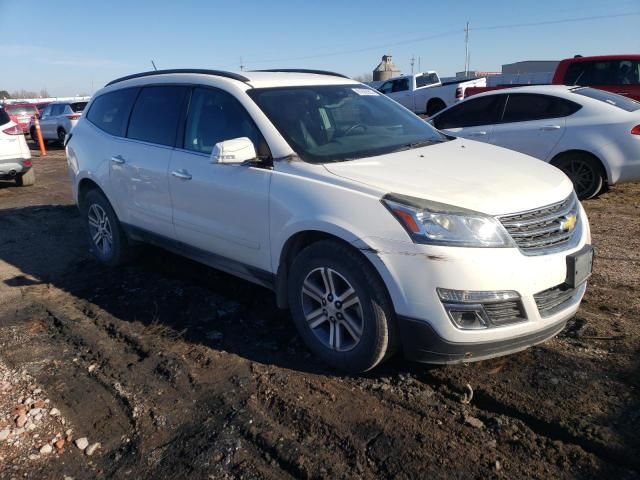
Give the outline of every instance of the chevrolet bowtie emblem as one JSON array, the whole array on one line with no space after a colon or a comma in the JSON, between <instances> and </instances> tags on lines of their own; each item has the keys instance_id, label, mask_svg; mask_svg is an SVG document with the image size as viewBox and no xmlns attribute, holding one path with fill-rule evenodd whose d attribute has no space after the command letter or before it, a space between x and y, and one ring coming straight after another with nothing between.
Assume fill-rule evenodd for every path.
<instances>
[{"instance_id":1,"label":"chevrolet bowtie emblem","mask_svg":"<svg viewBox=\"0 0 640 480\"><path fill-rule=\"evenodd\" d=\"M577 218L575 214L572 214L568 215L561 221L560 228L562 231L566 231L568 232L572 231L575 227L577 222Z\"/></svg>"}]
</instances>

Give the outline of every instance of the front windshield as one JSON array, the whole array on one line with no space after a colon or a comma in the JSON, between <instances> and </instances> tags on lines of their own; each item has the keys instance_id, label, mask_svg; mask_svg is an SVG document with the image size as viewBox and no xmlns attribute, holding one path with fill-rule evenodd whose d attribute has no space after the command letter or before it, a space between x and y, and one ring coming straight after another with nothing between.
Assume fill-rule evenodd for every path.
<instances>
[{"instance_id":1,"label":"front windshield","mask_svg":"<svg viewBox=\"0 0 640 480\"><path fill-rule=\"evenodd\" d=\"M314 163L337 162L370 156L379 155L444 141L448 139L424 121L392 100L365 85L348 85L312 86L253 89L247 92L267 116L289 144L303 160Z\"/></svg>"}]
</instances>

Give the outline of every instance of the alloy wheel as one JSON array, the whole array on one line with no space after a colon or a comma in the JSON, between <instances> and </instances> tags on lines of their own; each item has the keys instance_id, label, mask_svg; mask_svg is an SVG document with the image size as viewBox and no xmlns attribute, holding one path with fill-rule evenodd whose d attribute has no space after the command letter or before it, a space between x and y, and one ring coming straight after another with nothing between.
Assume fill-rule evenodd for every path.
<instances>
[{"instance_id":1,"label":"alloy wheel","mask_svg":"<svg viewBox=\"0 0 640 480\"><path fill-rule=\"evenodd\" d=\"M301 296L303 313L308 326L315 336L325 347L335 351L349 351L358 345L362 337L364 322L362 304L355 290L342 274L330 268L320 267L313 270L306 276L301 289Z\"/></svg>"},{"instance_id":2,"label":"alloy wheel","mask_svg":"<svg viewBox=\"0 0 640 480\"><path fill-rule=\"evenodd\" d=\"M88 220L90 235L95 246L104 257L109 257L113 248L113 234L110 222L106 212L99 204L93 204L89 207L88 214Z\"/></svg>"}]
</instances>

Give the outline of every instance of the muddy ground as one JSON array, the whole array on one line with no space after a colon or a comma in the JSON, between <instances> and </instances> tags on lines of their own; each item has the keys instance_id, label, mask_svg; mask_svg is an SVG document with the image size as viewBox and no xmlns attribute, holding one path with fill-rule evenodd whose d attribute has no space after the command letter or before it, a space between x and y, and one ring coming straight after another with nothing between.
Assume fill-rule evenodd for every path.
<instances>
[{"instance_id":1,"label":"muddy ground","mask_svg":"<svg viewBox=\"0 0 640 480\"><path fill-rule=\"evenodd\" d=\"M560 336L542 345L505 358L467 365L433 368L397 358L364 376L342 376L314 360L295 333L287 312L277 310L270 291L151 247L131 266L111 271L92 259L68 188L63 151L54 149L47 158L36 158L37 186L22 189L0 181L0 362L27 376L60 411L75 434L102 444L90 458L74 447L42 456L24 446L0 442L0 478L271 478L602 478L631 479L640 477L640 184L623 185L585 204L590 216L596 252L595 271L578 316ZM462 404L467 383L475 390L470 405ZM7 422L7 412L0 412L0 422Z\"/></svg>"}]
</instances>

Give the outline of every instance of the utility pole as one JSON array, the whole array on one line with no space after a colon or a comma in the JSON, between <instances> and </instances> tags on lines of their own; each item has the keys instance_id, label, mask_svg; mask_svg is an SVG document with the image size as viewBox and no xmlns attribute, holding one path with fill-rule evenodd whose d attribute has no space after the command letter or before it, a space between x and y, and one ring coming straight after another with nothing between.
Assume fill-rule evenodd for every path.
<instances>
[{"instance_id":1,"label":"utility pole","mask_svg":"<svg viewBox=\"0 0 640 480\"><path fill-rule=\"evenodd\" d=\"M242 55L240 58L240 70L243 71L244 71L245 65L244 66Z\"/></svg>"},{"instance_id":2,"label":"utility pole","mask_svg":"<svg viewBox=\"0 0 640 480\"><path fill-rule=\"evenodd\" d=\"M468 77L469 65L469 23L467 20L465 30L465 78Z\"/></svg>"},{"instance_id":3,"label":"utility pole","mask_svg":"<svg viewBox=\"0 0 640 480\"><path fill-rule=\"evenodd\" d=\"M415 55L412 55L411 59L410 57L411 72L412 76L414 73Z\"/></svg>"}]
</instances>

